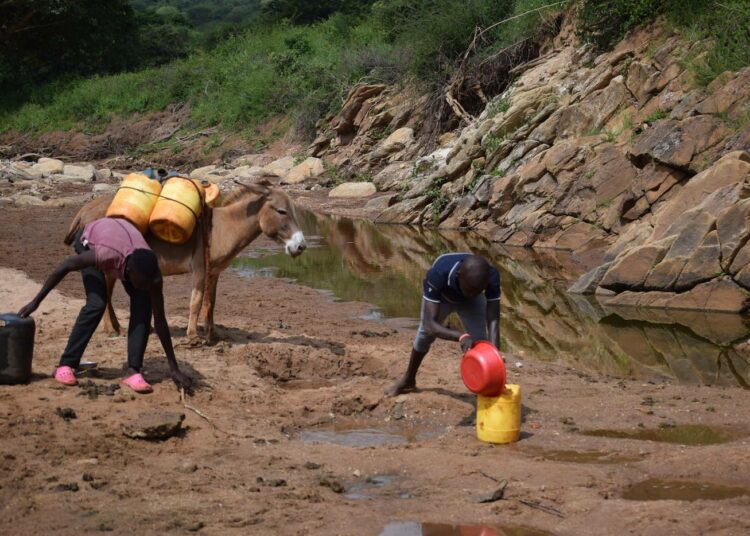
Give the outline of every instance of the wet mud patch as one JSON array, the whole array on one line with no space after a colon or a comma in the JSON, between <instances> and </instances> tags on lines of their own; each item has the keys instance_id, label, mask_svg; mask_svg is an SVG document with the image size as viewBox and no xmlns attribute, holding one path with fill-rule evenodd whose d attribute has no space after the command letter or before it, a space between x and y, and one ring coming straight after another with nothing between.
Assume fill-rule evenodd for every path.
<instances>
[{"instance_id":1,"label":"wet mud patch","mask_svg":"<svg viewBox=\"0 0 750 536\"><path fill-rule=\"evenodd\" d=\"M398 425L375 426L365 421L353 421L345 423L340 423L301 430L297 433L297 439L305 443L332 444L342 446L358 448L379 447L390 445L401 445L423 441L439 436L442 431L440 428L425 428L416 426Z\"/></svg>"},{"instance_id":2,"label":"wet mud patch","mask_svg":"<svg viewBox=\"0 0 750 536\"><path fill-rule=\"evenodd\" d=\"M540 449L538 450L532 450L529 454L537 458L552 461L567 463L594 464L618 464L642 461L646 455L628 455L610 452L596 451L555 450L548 450Z\"/></svg>"},{"instance_id":3,"label":"wet mud patch","mask_svg":"<svg viewBox=\"0 0 750 536\"><path fill-rule=\"evenodd\" d=\"M646 440L694 446L705 445L723 444L738 439L739 435L720 428L698 425L681 425L664 427L656 429L645 429L629 431L625 430L614 430L602 429L585 431L580 433L589 436L622 439Z\"/></svg>"},{"instance_id":4,"label":"wet mud patch","mask_svg":"<svg viewBox=\"0 0 750 536\"><path fill-rule=\"evenodd\" d=\"M706 482L686 481L675 481L656 479L649 479L630 486L623 492L622 497L627 500L640 501L674 500L692 502L699 500L726 500L738 497L750 496L750 488L737 486L730 486Z\"/></svg>"},{"instance_id":5,"label":"wet mud patch","mask_svg":"<svg viewBox=\"0 0 750 536\"><path fill-rule=\"evenodd\" d=\"M329 388L335 386L335 381L326 379L296 379L278 383L278 386L285 390L291 391L304 390L315 390Z\"/></svg>"},{"instance_id":6,"label":"wet mud patch","mask_svg":"<svg viewBox=\"0 0 750 536\"><path fill-rule=\"evenodd\" d=\"M368 500L385 498L390 499L408 499L413 497L408 491L401 488L398 484L399 479L398 475L386 474L384 475L374 475L358 481L350 485L343 494L344 497L351 500Z\"/></svg>"},{"instance_id":7,"label":"wet mud patch","mask_svg":"<svg viewBox=\"0 0 750 536\"><path fill-rule=\"evenodd\" d=\"M318 380L345 379L363 375L381 377L384 373L381 363L372 358L353 358L344 354L338 346L331 347L294 344L295 337L271 344L250 344L243 352L245 357L261 377L270 379L281 384L302 380Z\"/></svg>"},{"instance_id":8,"label":"wet mud patch","mask_svg":"<svg viewBox=\"0 0 750 536\"><path fill-rule=\"evenodd\" d=\"M466 525L455 525L435 523L403 522L392 522L385 526L379 536L551 536L552 533L531 527L503 525L480 525L476 524Z\"/></svg>"}]
</instances>

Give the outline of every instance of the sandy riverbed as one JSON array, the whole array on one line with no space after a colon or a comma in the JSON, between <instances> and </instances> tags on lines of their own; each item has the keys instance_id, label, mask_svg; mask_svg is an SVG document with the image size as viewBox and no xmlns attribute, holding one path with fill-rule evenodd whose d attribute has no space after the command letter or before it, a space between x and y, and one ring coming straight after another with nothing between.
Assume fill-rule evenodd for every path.
<instances>
[{"instance_id":1,"label":"sandy riverbed","mask_svg":"<svg viewBox=\"0 0 750 536\"><path fill-rule=\"evenodd\" d=\"M360 319L371 308L365 303L336 302L314 290L276 279L244 279L228 271L220 281L217 317L222 341L213 346L190 347L185 336L189 283L184 275L168 279L166 300L180 363L199 383L189 404L210 418L210 423L182 405L175 387L165 376L166 366L155 336L147 349L146 376L155 382L155 394L136 397L122 391L91 397L96 388L60 388L50 378L83 296L79 277L70 276L39 310L33 381L28 386L0 386L0 533L9 534L144 533L377 535L390 523L391 534L413 534L417 523L490 524L508 528L507 534L535 534L531 528L553 534L747 534L750 495L719 501L625 500L627 487L653 478L750 488L750 391L738 388L700 387L667 382L654 383L598 377L561 366L529 361L511 372L511 380L523 386L524 420L522 441L511 446L491 446L476 441L473 425L474 400L460 381L456 345L438 341L418 378L421 391L394 399L383 399L381 393L403 370L414 331L393 323ZM15 311L32 297L42 280L67 252L61 238L76 208L4 208L0 216L0 310ZM695 446L581 435L580 431L598 429L657 429L674 425L707 425L726 431L733 439L723 444ZM126 439L119 427L152 408L185 412L186 433L159 444ZM126 340L97 333L85 356L100 363L99 374L83 379L105 388L121 379ZM504 500L480 505L476 499L492 492L501 478L508 482ZM354 446L315 442L328 439L332 430ZM72 407L78 418L65 421L54 410ZM124 293L120 290L121 321L126 319ZM424 533L437 534L438 528L425 524Z\"/></svg>"}]
</instances>

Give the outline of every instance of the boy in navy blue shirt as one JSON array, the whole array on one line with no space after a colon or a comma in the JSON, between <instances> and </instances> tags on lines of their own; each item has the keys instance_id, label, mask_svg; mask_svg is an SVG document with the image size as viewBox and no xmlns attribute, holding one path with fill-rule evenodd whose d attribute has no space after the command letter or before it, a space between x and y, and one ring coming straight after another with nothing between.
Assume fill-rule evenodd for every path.
<instances>
[{"instance_id":1,"label":"boy in navy blue shirt","mask_svg":"<svg viewBox=\"0 0 750 536\"><path fill-rule=\"evenodd\" d=\"M459 342L463 353L470 348L475 340L488 340L499 349L500 283L499 272L482 257L466 253L448 253L437 258L425 276L420 323L405 375L385 391L387 395L392 396L416 390L416 374L435 337ZM451 312L457 312L466 332L455 331L442 324Z\"/></svg>"}]
</instances>

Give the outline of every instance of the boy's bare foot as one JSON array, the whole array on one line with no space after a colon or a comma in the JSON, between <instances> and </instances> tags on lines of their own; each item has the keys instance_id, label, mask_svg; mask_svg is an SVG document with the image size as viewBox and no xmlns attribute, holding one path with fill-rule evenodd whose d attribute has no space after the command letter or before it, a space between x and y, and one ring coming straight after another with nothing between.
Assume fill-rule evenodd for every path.
<instances>
[{"instance_id":1,"label":"boy's bare foot","mask_svg":"<svg viewBox=\"0 0 750 536\"><path fill-rule=\"evenodd\" d=\"M402 378L385 390L385 395L389 397L397 396L397 395L405 393L412 392L416 390L416 384L414 380L409 380L406 378Z\"/></svg>"}]
</instances>

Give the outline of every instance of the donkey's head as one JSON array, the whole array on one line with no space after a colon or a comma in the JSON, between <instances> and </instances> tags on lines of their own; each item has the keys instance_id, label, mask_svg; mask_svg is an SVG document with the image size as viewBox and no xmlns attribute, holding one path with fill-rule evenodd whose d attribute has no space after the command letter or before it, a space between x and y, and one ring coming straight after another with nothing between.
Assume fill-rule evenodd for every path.
<instances>
[{"instance_id":1,"label":"donkey's head","mask_svg":"<svg viewBox=\"0 0 750 536\"><path fill-rule=\"evenodd\" d=\"M261 181L249 184L240 183L243 187L260 196L261 206L258 215L261 231L267 236L285 245L285 250L288 255L295 257L301 255L307 246L304 235L299 225L294 204L288 195L280 189L274 188L269 181Z\"/></svg>"}]
</instances>

